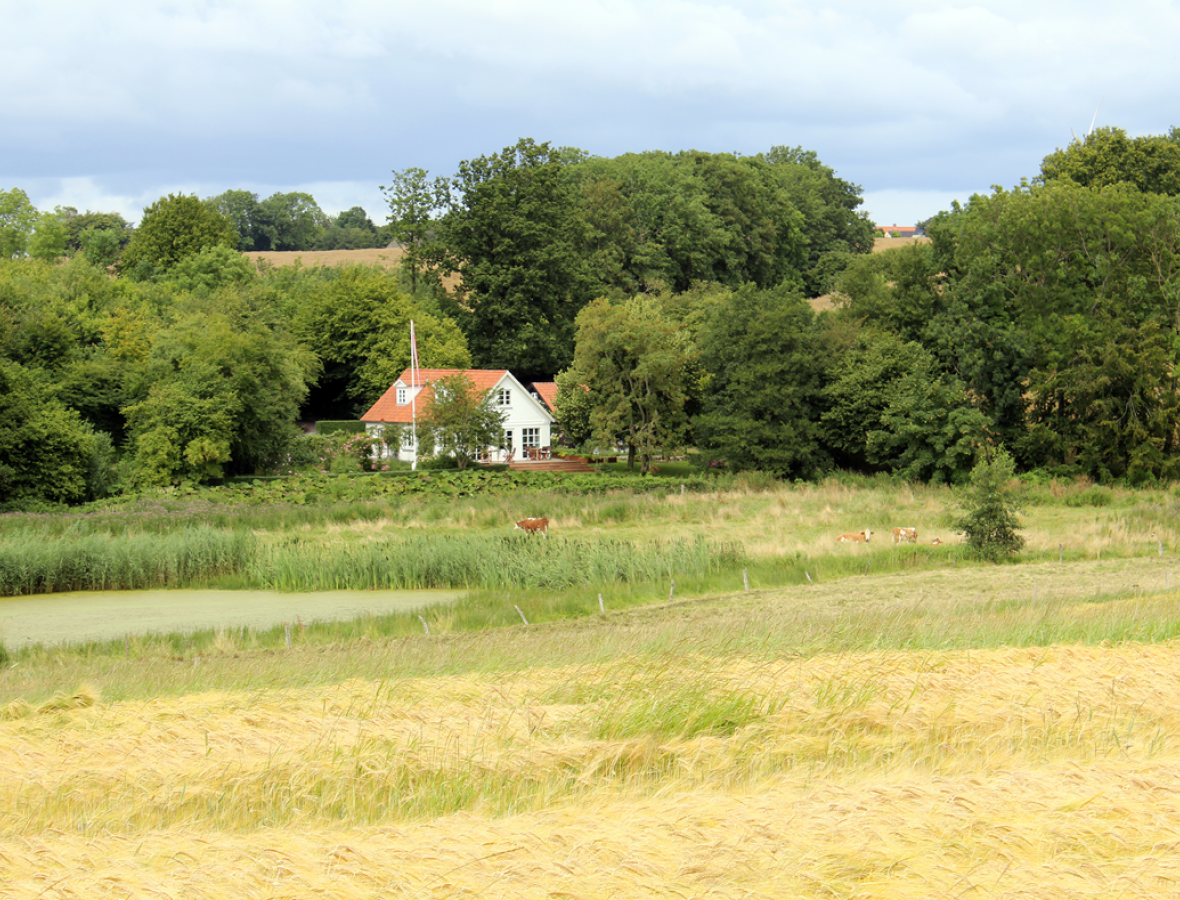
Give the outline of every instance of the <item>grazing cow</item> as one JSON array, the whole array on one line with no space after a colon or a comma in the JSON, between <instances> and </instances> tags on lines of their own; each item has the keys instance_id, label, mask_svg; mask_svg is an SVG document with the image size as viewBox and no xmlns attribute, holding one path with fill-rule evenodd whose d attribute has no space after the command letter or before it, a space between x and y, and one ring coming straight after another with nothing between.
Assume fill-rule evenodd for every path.
<instances>
[{"instance_id":1,"label":"grazing cow","mask_svg":"<svg viewBox=\"0 0 1180 900\"><path fill-rule=\"evenodd\" d=\"M839 536L836 540L840 542L868 543L871 539L873 532L867 529L865 531L854 533L846 533Z\"/></svg>"},{"instance_id":2,"label":"grazing cow","mask_svg":"<svg viewBox=\"0 0 1180 900\"><path fill-rule=\"evenodd\" d=\"M893 542L896 544L903 542L911 542L916 543L918 536L918 529L911 527L896 527L892 529L893 537Z\"/></svg>"},{"instance_id":3,"label":"grazing cow","mask_svg":"<svg viewBox=\"0 0 1180 900\"><path fill-rule=\"evenodd\" d=\"M540 532L546 539L549 523L548 518L527 518L515 523L515 528L520 529L530 534Z\"/></svg>"}]
</instances>

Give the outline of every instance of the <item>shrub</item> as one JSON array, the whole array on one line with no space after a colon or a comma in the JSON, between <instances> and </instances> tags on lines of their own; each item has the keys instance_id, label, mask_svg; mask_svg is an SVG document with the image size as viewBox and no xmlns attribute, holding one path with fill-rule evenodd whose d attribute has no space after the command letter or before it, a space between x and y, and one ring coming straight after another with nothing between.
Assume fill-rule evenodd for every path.
<instances>
[{"instance_id":1,"label":"shrub","mask_svg":"<svg viewBox=\"0 0 1180 900\"><path fill-rule=\"evenodd\" d=\"M1024 545L1024 538L1018 535L1019 523L1015 498L1009 484L1014 474L1014 463L1007 451L1000 450L990 459L981 460L972 470L970 486L966 490L962 499L963 515L955 521L955 527L963 533L969 546L980 556L994 561L1019 552Z\"/></svg>"}]
</instances>

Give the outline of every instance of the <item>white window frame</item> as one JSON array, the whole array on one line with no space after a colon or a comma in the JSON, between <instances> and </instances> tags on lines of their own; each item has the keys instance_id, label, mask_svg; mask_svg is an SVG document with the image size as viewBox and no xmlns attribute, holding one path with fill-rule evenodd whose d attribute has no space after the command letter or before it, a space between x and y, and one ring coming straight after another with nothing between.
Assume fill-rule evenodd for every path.
<instances>
[{"instance_id":1,"label":"white window frame","mask_svg":"<svg viewBox=\"0 0 1180 900\"><path fill-rule=\"evenodd\" d=\"M508 429L503 431L501 443L501 448L506 452L510 452L514 449L513 442L513 429Z\"/></svg>"},{"instance_id":2,"label":"white window frame","mask_svg":"<svg viewBox=\"0 0 1180 900\"><path fill-rule=\"evenodd\" d=\"M408 388L404 387L397 387L396 399L397 405L402 406L407 405L409 401L408 392Z\"/></svg>"},{"instance_id":3,"label":"white window frame","mask_svg":"<svg viewBox=\"0 0 1180 900\"><path fill-rule=\"evenodd\" d=\"M498 390L497 401L497 405L501 407L506 407L511 406L511 390L506 388L502 388Z\"/></svg>"},{"instance_id":4,"label":"white window frame","mask_svg":"<svg viewBox=\"0 0 1180 900\"><path fill-rule=\"evenodd\" d=\"M541 427L523 427L521 430L521 445L523 449L538 448L541 446L540 441Z\"/></svg>"}]
</instances>

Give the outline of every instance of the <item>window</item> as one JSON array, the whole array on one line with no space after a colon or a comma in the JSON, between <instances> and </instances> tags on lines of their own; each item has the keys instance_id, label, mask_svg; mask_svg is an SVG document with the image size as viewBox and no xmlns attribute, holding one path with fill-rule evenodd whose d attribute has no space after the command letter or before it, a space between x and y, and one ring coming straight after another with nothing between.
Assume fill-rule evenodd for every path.
<instances>
[{"instance_id":1,"label":"window","mask_svg":"<svg viewBox=\"0 0 1180 900\"><path fill-rule=\"evenodd\" d=\"M500 389L498 392L497 401L498 405L502 407L511 406L511 391L508 389Z\"/></svg>"},{"instance_id":2,"label":"window","mask_svg":"<svg viewBox=\"0 0 1180 900\"><path fill-rule=\"evenodd\" d=\"M414 447L414 431L409 428L404 428L402 435L402 447L407 450L412 450Z\"/></svg>"},{"instance_id":3,"label":"window","mask_svg":"<svg viewBox=\"0 0 1180 900\"><path fill-rule=\"evenodd\" d=\"M510 429L503 432L503 438L501 444L501 449L509 451L513 449L513 433Z\"/></svg>"},{"instance_id":4,"label":"window","mask_svg":"<svg viewBox=\"0 0 1180 900\"><path fill-rule=\"evenodd\" d=\"M406 405L408 401L408 389L404 387L397 387L396 399L397 405Z\"/></svg>"},{"instance_id":5,"label":"window","mask_svg":"<svg viewBox=\"0 0 1180 900\"><path fill-rule=\"evenodd\" d=\"M535 448L540 446L540 428L529 428L527 427L522 429L522 447L527 448Z\"/></svg>"}]
</instances>

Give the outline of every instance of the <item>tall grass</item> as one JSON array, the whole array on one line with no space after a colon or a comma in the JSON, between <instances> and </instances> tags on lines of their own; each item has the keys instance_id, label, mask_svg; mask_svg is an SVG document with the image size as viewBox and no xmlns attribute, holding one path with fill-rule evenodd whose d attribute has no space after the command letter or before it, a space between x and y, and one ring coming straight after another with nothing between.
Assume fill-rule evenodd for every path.
<instances>
[{"instance_id":1,"label":"tall grass","mask_svg":"<svg viewBox=\"0 0 1180 900\"><path fill-rule=\"evenodd\" d=\"M264 550L253 566L250 577L264 588L293 591L311 591L347 589L486 588L498 587L560 589L576 585L653 582L678 575L697 577L737 567L745 557L739 544L696 539L658 542L592 541L555 538L547 540L526 536L458 535L423 535L352 546L308 545L296 539Z\"/></svg>"},{"instance_id":2,"label":"tall grass","mask_svg":"<svg viewBox=\"0 0 1180 900\"><path fill-rule=\"evenodd\" d=\"M253 557L256 543L251 534L193 526L167 534L69 534L57 539L48 539L43 531L30 529L8 535L0 544L0 596L80 590L116 590L182 586L193 581L240 571Z\"/></svg>"}]
</instances>

